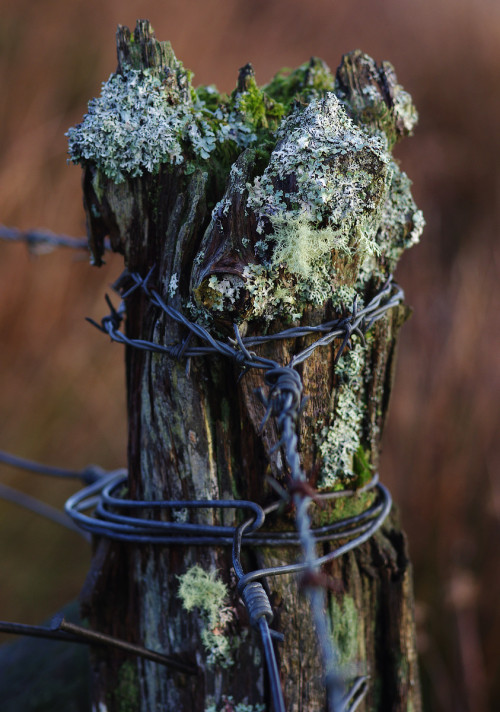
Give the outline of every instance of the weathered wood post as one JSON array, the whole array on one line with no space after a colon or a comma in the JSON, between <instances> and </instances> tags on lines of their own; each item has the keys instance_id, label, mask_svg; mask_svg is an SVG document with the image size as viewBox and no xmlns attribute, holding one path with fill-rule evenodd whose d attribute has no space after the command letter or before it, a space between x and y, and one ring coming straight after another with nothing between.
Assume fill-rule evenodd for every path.
<instances>
[{"instance_id":1,"label":"weathered wood post","mask_svg":"<svg viewBox=\"0 0 500 712\"><path fill-rule=\"evenodd\" d=\"M84 167L84 196L90 244L96 265L102 261L104 236L109 235L113 249L123 254L127 270L145 277L154 264L154 284L167 303L218 333L230 336L233 321L248 335L276 331L290 324L318 324L341 314L355 299L366 304L391 274L402 251L417 242L424 222L411 197L408 179L390 155L393 144L413 129L417 114L388 62L378 66L359 50L343 57L335 78L317 58L289 74L280 73L263 89L258 88L250 64L241 69L234 94L222 97L213 87L192 88L189 75L167 44L157 41L147 21L139 21L133 35L124 26L118 29L118 67L80 125L69 131L71 156ZM96 710L188 711L269 709L270 702L259 639L252 629L236 592L228 548L118 544L104 539L96 540L93 564L82 599L92 627L165 653L181 653L199 666L199 676L191 677L102 648L93 654L93 703ZM260 373L251 370L238 382L238 368L218 356L193 359L188 373L184 362L127 347L126 361L129 425L129 497L151 499L243 498L265 503L276 497L265 476L271 475L286 488L287 472L281 451L270 452L279 437L273 421L259 434L264 407L253 392L262 385ZM328 614L342 670L352 676L369 674L369 691L359 710L420 710L413 618L411 570L404 536L393 518L368 543L329 565L326 572L336 584L328 594ZM389 311L366 335L366 345L355 338L335 368L333 347L319 348L300 370L309 400L300 421L300 452L311 485L321 490L359 487L377 468L379 445L388 404L398 329L407 316L404 306ZM277 652L289 712L326 710L325 691L309 606L292 575L269 579L276 627L286 635ZM179 343L186 334L137 291L127 299L127 336L167 344ZM375 495L366 492L316 511L316 525L364 510ZM247 552L247 563L266 565L296 561L297 550L277 547ZM295 338L258 347L260 353L285 364L298 347ZM235 514L189 513L193 522L233 523ZM293 527L293 513L287 510L266 527ZM226 590L199 570L216 571Z\"/></svg>"}]
</instances>

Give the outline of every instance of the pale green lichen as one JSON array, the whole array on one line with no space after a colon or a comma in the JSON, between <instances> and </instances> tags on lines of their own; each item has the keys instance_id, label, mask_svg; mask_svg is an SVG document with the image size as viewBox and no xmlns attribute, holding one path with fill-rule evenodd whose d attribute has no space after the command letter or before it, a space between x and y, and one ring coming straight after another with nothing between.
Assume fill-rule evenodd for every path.
<instances>
[{"instance_id":1,"label":"pale green lichen","mask_svg":"<svg viewBox=\"0 0 500 712\"><path fill-rule=\"evenodd\" d=\"M234 664L233 653L239 642L238 638L231 639L225 632L226 625L233 619L233 609L227 605L228 590L226 586L218 577L215 571L207 572L196 564L178 577L180 583L178 595L182 602L183 608L188 611L199 609L203 623L203 628L201 632L201 640L207 654L207 664L227 668Z\"/></svg>"},{"instance_id":2,"label":"pale green lichen","mask_svg":"<svg viewBox=\"0 0 500 712\"><path fill-rule=\"evenodd\" d=\"M238 275L225 274L222 278L218 278L213 274L209 279L206 289L211 290L213 300L211 306L211 310L226 310L230 305L234 305L239 296L241 291L245 288L245 283Z\"/></svg>"},{"instance_id":3,"label":"pale green lichen","mask_svg":"<svg viewBox=\"0 0 500 712\"><path fill-rule=\"evenodd\" d=\"M157 173L161 165L183 165L186 176L194 171L198 162L213 159L216 154L225 175L241 151L257 141L264 142L275 131L285 108L267 96L251 79L244 90L235 92L229 97L218 92L214 86L191 88L191 75L174 56L170 48L170 68L145 68L125 66L103 83L100 96L89 102L88 111L82 122L67 131L70 160L75 163L92 163L105 175L116 183L148 173Z\"/></svg>"},{"instance_id":4,"label":"pale green lichen","mask_svg":"<svg viewBox=\"0 0 500 712\"><path fill-rule=\"evenodd\" d=\"M298 319L307 305L320 306L329 300L338 305L346 298L338 290L355 289L362 293L369 278L384 279L392 272L403 250L418 242L424 223L421 211L417 210L410 192L410 182L391 156L390 149L394 141L383 129L395 135L394 123L398 120L400 133L409 132L417 118L409 97L397 84L398 105L388 107L379 88L369 84L361 98L354 94L353 101L359 99L360 105L354 110L345 97L341 100L333 93L325 90L312 93L307 107L296 103L278 129L276 146L263 173L248 183L247 212L256 219L256 232L261 236L254 246L257 264L249 263L242 272L251 302L245 313L245 319L262 318L270 321L277 317ZM226 197L224 205L215 206L214 213L228 215L232 201ZM231 312L231 303L223 298L217 302L217 310ZM211 288L218 291L217 283L227 277L218 274L211 280ZM272 82L265 89L273 95ZM361 109L366 123L360 120Z\"/></svg>"},{"instance_id":5,"label":"pale green lichen","mask_svg":"<svg viewBox=\"0 0 500 712\"><path fill-rule=\"evenodd\" d=\"M363 126L365 130L371 133L377 133L385 139L390 150L402 136L411 134L418 120L418 114L410 96L397 81L396 73L391 63L384 60L379 67L373 59L358 49L343 56L335 78L335 93L345 105L348 112L355 122Z\"/></svg>"},{"instance_id":6,"label":"pale green lichen","mask_svg":"<svg viewBox=\"0 0 500 712\"><path fill-rule=\"evenodd\" d=\"M229 696L222 698L224 699L223 706L218 709L215 702L210 703L208 707L205 708L205 712L265 712L266 708L266 704L249 704L246 702L235 703L233 696Z\"/></svg>"},{"instance_id":7,"label":"pale green lichen","mask_svg":"<svg viewBox=\"0 0 500 712\"><path fill-rule=\"evenodd\" d=\"M255 142L257 138L237 105L227 110L221 106L212 111L205 102L206 92L192 90L177 97L152 69L133 69L128 67L121 73L112 74L102 86L101 95L89 102L88 111L82 122L67 131L70 158L73 163L91 162L115 183L121 183L128 177L136 177L147 173L156 173L162 164L179 165L191 156L198 160L208 160L219 145L229 142L240 150ZM186 173L192 172L193 168L191 163L186 168Z\"/></svg>"},{"instance_id":8,"label":"pale green lichen","mask_svg":"<svg viewBox=\"0 0 500 712\"><path fill-rule=\"evenodd\" d=\"M168 293L171 298L173 298L177 292L178 290L179 279L178 275L175 273L171 275L169 282L168 289Z\"/></svg>"},{"instance_id":9,"label":"pale green lichen","mask_svg":"<svg viewBox=\"0 0 500 712\"><path fill-rule=\"evenodd\" d=\"M379 136L367 134L350 119L343 106L332 92L312 101L306 108L298 107L282 123L277 133L278 143L263 174L248 185L247 207L256 216L258 233L263 236L254 246L260 265L248 265L244 273L252 300L252 316L272 319L281 311L299 317L305 304L321 305L334 295L337 289L346 285L337 275L336 262L357 258L360 263L367 257L380 255L381 248L377 240L392 177L391 160L384 141ZM289 186L290 175L294 177Z\"/></svg>"},{"instance_id":10,"label":"pale green lichen","mask_svg":"<svg viewBox=\"0 0 500 712\"><path fill-rule=\"evenodd\" d=\"M379 223L388 180L388 166L390 159L383 142L376 136L369 136L348 117L342 105L332 92L319 99L315 99L304 109L298 108L282 122L277 136L278 144L263 175L256 178L249 188L248 205L256 215L258 223L257 232L263 233L267 223L278 228L286 221L306 218L314 227L329 226L346 236L351 248L371 251L376 248L375 236ZM285 191L278 186L291 175L295 176L296 186Z\"/></svg>"},{"instance_id":11,"label":"pale green lichen","mask_svg":"<svg viewBox=\"0 0 500 712\"><path fill-rule=\"evenodd\" d=\"M383 246L385 259L387 260L390 271L394 269L403 251L417 244L423 231L425 222L422 211L417 209L411 195L411 182L407 175L400 168L394 160L391 165L391 179L388 195L384 205L382 220L382 226L377 239Z\"/></svg>"},{"instance_id":12,"label":"pale green lichen","mask_svg":"<svg viewBox=\"0 0 500 712\"><path fill-rule=\"evenodd\" d=\"M215 146L216 136L199 112L187 102L171 103L168 90L150 69L138 70L128 68L123 74L112 74L107 82L103 83L100 97L94 99L89 103L88 112L81 123L67 132L71 160L76 163L91 161L108 177L117 183L123 182L127 176L141 176L145 172L156 172L162 163L178 164L183 162L183 141L189 141L202 157L208 157Z\"/></svg>"},{"instance_id":13,"label":"pale green lichen","mask_svg":"<svg viewBox=\"0 0 500 712\"><path fill-rule=\"evenodd\" d=\"M318 483L319 488L333 488L340 483L345 486L357 479L356 457L360 451L361 443L361 427L365 411L363 400L359 395L363 387L363 375L365 364L365 349L359 341L349 350L345 352L336 367L336 373L337 385L335 399L335 405L330 422L322 427L317 437L317 442L322 460L320 476Z\"/></svg>"}]
</instances>

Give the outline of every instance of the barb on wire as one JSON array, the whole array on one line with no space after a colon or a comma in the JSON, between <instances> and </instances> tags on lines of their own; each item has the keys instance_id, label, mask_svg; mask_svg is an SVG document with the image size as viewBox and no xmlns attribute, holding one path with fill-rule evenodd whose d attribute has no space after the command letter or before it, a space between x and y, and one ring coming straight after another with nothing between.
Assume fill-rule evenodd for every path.
<instances>
[{"instance_id":1,"label":"barb on wire","mask_svg":"<svg viewBox=\"0 0 500 712\"><path fill-rule=\"evenodd\" d=\"M335 357L337 362L353 334L362 335L388 311L404 301L404 292L390 277L382 288L364 308L358 311L355 303L351 314L316 326L303 326L293 327L271 335L247 337L241 337L238 330L236 339L228 342L216 338L205 328L189 320L175 308L166 304L158 292L149 285L154 269L153 266L144 279L134 272L122 275L118 283L118 287L128 279L133 282L132 286L122 293L122 302L117 310L106 295L106 300L111 312L102 318L100 325L92 319L87 320L106 334L114 341L140 349L164 354L174 358L178 357L182 345L182 355L186 358L215 354L219 354L233 359L243 369L255 368L266 370L283 367L277 362L248 351L249 348L274 340L297 338L313 333L326 333L300 352L293 356L289 365L296 366L306 360L317 348L329 345L338 338L343 338L342 344ZM119 329L125 314L125 299L138 289L142 289L151 302L177 323L186 327L190 334L199 338L205 345L189 347L185 344L164 345L139 339L128 338Z\"/></svg>"},{"instance_id":2,"label":"barb on wire","mask_svg":"<svg viewBox=\"0 0 500 712\"><path fill-rule=\"evenodd\" d=\"M51 252L58 247L67 247L80 250L88 250L88 242L86 238L74 238L64 235L59 235L47 230L21 230L17 228L9 228L0 224L0 239L19 242L25 242L29 249L39 254Z\"/></svg>"}]
</instances>

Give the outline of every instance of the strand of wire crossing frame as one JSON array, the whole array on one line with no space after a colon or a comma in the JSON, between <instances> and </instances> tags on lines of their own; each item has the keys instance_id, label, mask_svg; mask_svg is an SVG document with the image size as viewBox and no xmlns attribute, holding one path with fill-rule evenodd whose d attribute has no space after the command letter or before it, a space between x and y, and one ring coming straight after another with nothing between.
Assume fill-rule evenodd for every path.
<instances>
[{"instance_id":1,"label":"strand of wire crossing frame","mask_svg":"<svg viewBox=\"0 0 500 712\"><path fill-rule=\"evenodd\" d=\"M148 285L154 269L154 266L144 279L134 273L125 272L118 281L118 285L128 278L133 282L133 286L122 294L122 301L117 311L107 295L106 300L111 312L101 319L100 324L91 319L87 320L114 341L147 351L164 354L176 359L208 355L216 353L231 358L246 371L251 368L263 369L280 368L281 364L271 359L260 357L247 349L272 340L279 340L304 337L309 334L326 332L325 334L293 357L289 365L296 366L306 360L317 348L328 345L340 338L344 339L335 356L336 363L354 334L362 339L365 332L389 310L402 303L404 299L404 293L400 286L395 284L391 275L382 288L364 308L358 310L356 297L350 314L315 326L300 326L287 329L275 334L242 338L236 325L234 325L235 339L225 342L215 338L202 326L190 321L180 312L166 303L155 289L150 289ZM129 338L119 330L125 314L125 299L139 288L143 290L151 302L177 323L186 327L189 333L182 344L164 345L144 340ZM204 346L190 346L193 335L205 342Z\"/></svg>"},{"instance_id":2,"label":"strand of wire crossing frame","mask_svg":"<svg viewBox=\"0 0 500 712\"><path fill-rule=\"evenodd\" d=\"M48 230L22 230L15 228L0 225L0 239L8 241L19 242L25 242L29 250L37 254L43 254L48 253L59 247L88 251L89 249L88 239L71 237L66 235L56 234ZM110 247L109 239L104 240L104 248L109 251Z\"/></svg>"},{"instance_id":3,"label":"strand of wire crossing frame","mask_svg":"<svg viewBox=\"0 0 500 712\"><path fill-rule=\"evenodd\" d=\"M336 671L337 657L324 615L324 599L314 575L318 568L314 540L311 533L308 507L311 499L298 485L307 481L300 464L295 427L300 411L303 407L301 378L294 368L308 358L316 348L330 344L335 338L344 337L335 357L335 363L339 359L354 333L362 338L367 329L389 309L402 301L403 291L396 287L396 294L390 295L394 290L390 277L381 291L366 307L358 312L355 300L351 315L309 330L328 332L294 357L288 365L283 366L271 359L265 359L249 352L236 324L234 327L237 349L232 345L216 339L204 328L187 320L181 313L166 304L156 290L149 288L148 283L152 274L153 268L144 279L136 274L127 274L135 284L121 296L125 300L136 288L141 288L152 303L161 308L164 313L189 329L189 335L181 345L165 346L142 340L128 339L119 330L124 312L123 302L118 312L106 298L112 312L99 323L92 322L96 327L109 334L112 339L140 349L159 352L178 358L217 352L233 359L245 371L251 368L260 368L266 371L265 381L270 388L266 418L271 414L276 418L281 439L277 446L283 446L295 489L293 497L296 509L296 523L304 557L304 566L308 576L307 590L309 597L325 670L325 679L329 693L328 701L331 712L338 712L349 697L344 695ZM275 668L265 638L268 612L263 606L259 621L270 672ZM276 334L273 338L292 338L307 333L303 327ZM207 343L209 347L188 347L192 333ZM284 709L281 690L277 692L273 689L276 709ZM239 586L240 593L245 601L245 587ZM252 346L259 342L259 337L254 337Z\"/></svg>"},{"instance_id":4,"label":"strand of wire crossing frame","mask_svg":"<svg viewBox=\"0 0 500 712\"><path fill-rule=\"evenodd\" d=\"M254 502L242 500L130 500L123 496L128 480L127 468L106 471L94 464L79 470L71 470L39 464L0 450L0 463L12 465L29 472L49 476L79 479L85 486L66 501L65 510L80 532L106 537L118 541L131 541L142 544L201 546L235 546L236 527L146 519L141 515L119 514L120 510L137 510L228 509L247 511L252 515L244 521L245 529L237 546L268 547L297 547L300 542L296 531L261 532L266 518L276 512L283 500L278 500L264 507ZM372 490L377 494L373 504L360 514L338 520L331 524L312 529L316 543L332 542L353 537L357 537L348 548L342 547L342 553L369 537L380 525L390 504L390 495L375 473L372 479L356 490L338 490L331 492L315 492L311 503L316 504L333 499L348 498ZM42 508L33 509L30 504L0 492L0 497L65 526L58 516L56 520ZM279 571L279 567L264 570L266 576ZM253 572L245 575L248 581L257 579ZM292 571L300 571L301 564L295 564ZM85 510L92 510L93 514L85 514ZM292 572L285 567L284 573ZM30 498L38 503L39 499Z\"/></svg>"}]
</instances>

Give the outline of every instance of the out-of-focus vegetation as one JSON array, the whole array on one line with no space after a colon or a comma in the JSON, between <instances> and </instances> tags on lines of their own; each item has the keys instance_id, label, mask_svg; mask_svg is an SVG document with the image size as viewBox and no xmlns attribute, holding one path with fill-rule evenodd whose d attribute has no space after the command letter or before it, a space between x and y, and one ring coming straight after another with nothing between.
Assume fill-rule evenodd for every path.
<instances>
[{"instance_id":1,"label":"out-of-focus vegetation","mask_svg":"<svg viewBox=\"0 0 500 712\"><path fill-rule=\"evenodd\" d=\"M412 94L421 116L415 137L402 143L397 153L414 183L413 194L428 220L422 244L406 255L397 276L415 313L404 329L391 413L385 436L381 473L399 503L414 562L420 649L427 712L481 712L500 708L500 638L498 541L500 522L499 294L500 88L500 5L490 0L423 0L411 3L392 0L304 3L299 0L206 0L134 2L130 0L5 1L0 26L0 222L24 228L41 227L76 235L84 234L79 168L66 165L66 129L81 119L87 103L115 67L114 31L117 23L133 25L138 17L149 17L160 39L171 39L175 51L202 84L216 82L220 90L232 90L239 67L252 60L261 84L283 66L296 66L316 54L335 68L344 52L358 47L378 60L390 59L404 87ZM121 259L113 255L100 271L63 249L48 256L32 256L23 245L0 243L0 448L49 463L79 468L91 461L110 468L125 463L125 402L123 390L123 352L84 322L84 316L101 317L106 286L120 273ZM0 501L0 543L2 554L0 618L37 623L78 593L90 560L87 546L77 536ZM60 505L74 486L1 468L1 480Z\"/></svg>"}]
</instances>

